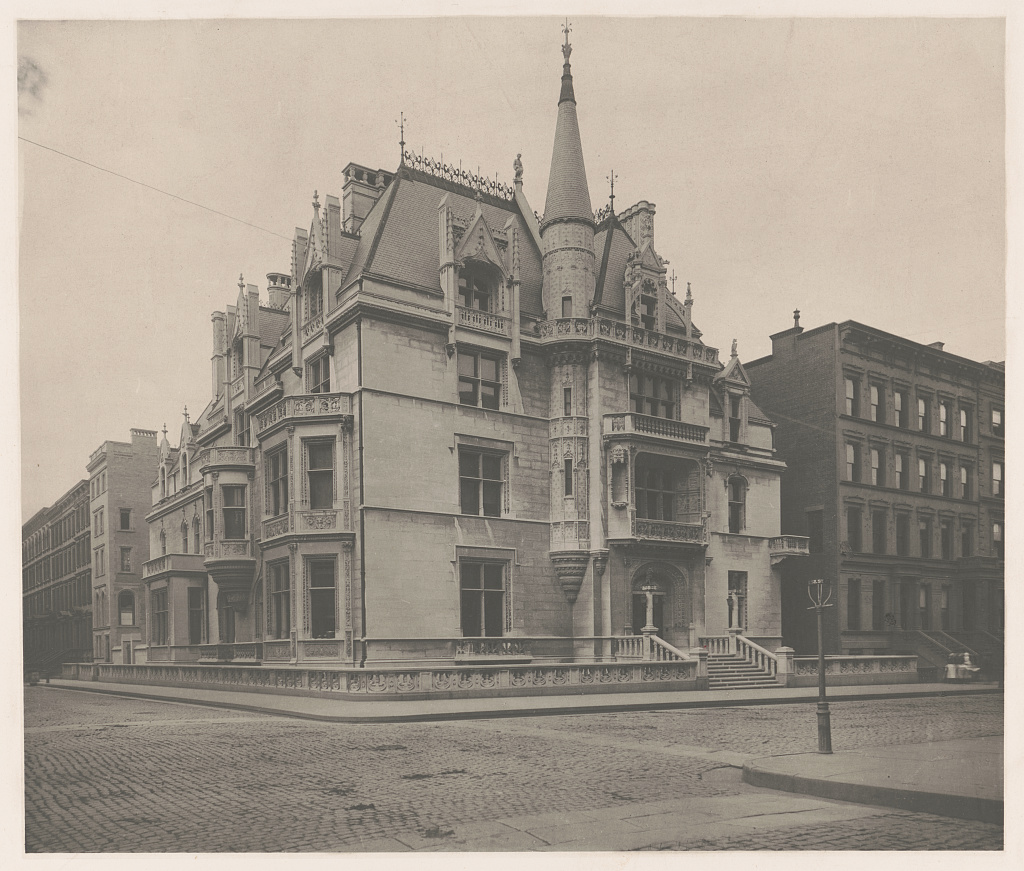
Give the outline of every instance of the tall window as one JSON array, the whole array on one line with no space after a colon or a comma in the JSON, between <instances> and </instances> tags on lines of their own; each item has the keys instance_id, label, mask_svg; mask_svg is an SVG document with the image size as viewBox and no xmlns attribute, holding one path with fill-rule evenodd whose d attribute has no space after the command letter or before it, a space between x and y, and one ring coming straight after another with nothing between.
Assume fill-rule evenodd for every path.
<instances>
[{"instance_id":1,"label":"tall window","mask_svg":"<svg viewBox=\"0 0 1024 871\"><path fill-rule=\"evenodd\" d=\"M213 488L208 486L205 491L206 528L206 541L212 541L214 537L214 517Z\"/></svg>"},{"instance_id":2,"label":"tall window","mask_svg":"<svg viewBox=\"0 0 1024 871\"><path fill-rule=\"evenodd\" d=\"M572 416L572 387L567 387L563 389L563 412L564 416Z\"/></svg>"},{"instance_id":3,"label":"tall window","mask_svg":"<svg viewBox=\"0 0 1024 871\"><path fill-rule=\"evenodd\" d=\"M309 564L310 608L311 634L313 638L331 639L336 636L336 598L335 565L333 560L311 560Z\"/></svg>"},{"instance_id":4,"label":"tall window","mask_svg":"<svg viewBox=\"0 0 1024 871\"><path fill-rule=\"evenodd\" d=\"M460 350L458 355L459 395L460 404L498 410L501 389L500 378L500 361L498 357L479 352Z\"/></svg>"},{"instance_id":5,"label":"tall window","mask_svg":"<svg viewBox=\"0 0 1024 871\"><path fill-rule=\"evenodd\" d=\"M246 539L245 485L222 485L222 489L224 530L223 535L225 539Z\"/></svg>"},{"instance_id":6,"label":"tall window","mask_svg":"<svg viewBox=\"0 0 1024 871\"><path fill-rule=\"evenodd\" d=\"M101 546L96 549L96 576L104 576L106 567L105 564L105 546Z\"/></svg>"},{"instance_id":7,"label":"tall window","mask_svg":"<svg viewBox=\"0 0 1024 871\"><path fill-rule=\"evenodd\" d=\"M166 533L162 528L159 533L159 539L161 551L161 555L166 555L167 551Z\"/></svg>"},{"instance_id":8,"label":"tall window","mask_svg":"<svg viewBox=\"0 0 1024 871\"><path fill-rule=\"evenodd\" d=\"M118 602L119 622L121 626L135 626L135 600L134 593L129 590L122 590L118 596Z\"/></svg>"},{"instance_id":9,"label":"tall window","mask_svg":"<svg viewBox=\"0 0 1024 871\"><path fill-rule=\"evenodd\" d=\"M871 420L876 422L885 423L884 389L877 385L873 384L870 387L871 413Z\"/></svg>"},{"instance_id":10,"label":"tall window","mask_svg":"<svg viewBox=\"0 0 1024 871\"><path fill-rule=\"evenodd\" d=\"M857 552L862 551L862 512L859 507L851 506L847 506L847 541L852 551Z\"/></svg>"},{"instance_id":11,"label":"tall window","mask_svg":"<svg viewBox=\"0 0 1024 871\"><path fill-rule=\"evenodd\" d=\"M861 627L861 581L858 579L849 579L847 587L848 596L847 599L847 627L851 630L859 630Z\"/></svg>"},{"instance_id":12,"label":"tall window","mask_svg":"<svg viewBox=\"0 0 1024 871\"><path fill-rule=\"evenodd\" d=\"M187 592L189 645L201 645L206 639L205 625L206 621L206 610L205 606L206 596L204 588L190 587Z\"/></svg>"},{"instance_id":13,"label":"tall window","mask_svg":"<svg viewBox=\"0 0 1024 871\"><path fill-rule=\"evenodd\" d=\"M877 448L871 448L871 458L872 468L871 472L872 484L878 486L885 486L885 469L881 450Z\"/></svg>"},{"instance_id":14,"label":"tall window","mask_svg":"<svg viewBox=\"0 0 1024 871\"><path fill-rule=\"evenodd\" d=\"M746 483L742 478L734 477L728 481L728 490L729 500L728 504L729 518L729 532L736 534L743 531L745 523L745 507Z\"/></svg>"},{"instance_id":15,"label":"tall window","mask_svg":"<svg viewBox=\"0 0 1024 871\"><path fill-rule=\"evenodd\" d=\"M908 401L906 392L902 390L896 390L894 393L894 399L895 423L902 428L907 428L908 424L907 416L908 406Z\"/></svg>"},{"instance_id":16,"label":"tall window","mask_svg":"<svg viewBox=\"0 0 1024 871\"><path fill-rule=\"evenodd\" d=\"M909 539L910 533L910 519L908 515L904 514L896 514L896 547L897 555L902 556L908 556L910 551Z\"/></svg>"},{"instance_id":17,"label":"tall window","mask_svg":"<svg viewBox=\"0 0 1024 871\"><path fill-rule=\"evenodd\" d=\"M459 278L459 304L467 308L475 309L486 312L492 311L492 297L490 284L483 275L468 273L464 272Z\"/></svg>"},{"instance_id":18,"label":"tall window","mask_svg":"<svg viewBox=\"0 0 1024 871\"><path fill-rule=\"evenodd\" d=\"M275 517L285 513L288 508L288 466L287 443L280 448L268 453L266 462L268 493L268 504L269 514Z\"/></svg>"},{"instance_id":19,"label":"tall window","mask_svg":"<svg viewBox=\"0 0 1024 871\"><path fill-rule=\"evenodd\" d=\"M919 536L920 556L923 558L930 558L932 549L932 524L930 519L921 519L919 522Z\"/></svg>"},{"instance_id":20,"label":"tall window","mask_svg":"<svg viewBox=\"0 0 1024 871\"><path fill-rule=\"evenodd\" d=\"M572 317L572 303L573 301L571 296L563 296L561 301L562 309L562 318L568 318Z\"/></svg>"},{"instance_id":21,"label":"tall window","mask_svg":"<svg viewBox=\"0 0 1024 871\"><path fill-rule=\"evenodd\" d=\"M289 562L286 560L271 564L269 568L271 607L271 637L280 639L289 637L291 628L291 599Z\"/></svg>"},{"instance_id":22,"label":"tall window","mask_svg":"<svg viewBox=\"0 0 1024 871\"><path fill-rule=\"evenodd\" d=\"M308 392L312 394L329 393L331 389L330 384L329 357L325 352L307 365L307 384Z\"/></svg>"},{"instance_id":23,"label":"tall window","mask_svg":"<svg viewBox=\"0 0 1024 871\"><path fill-rule=\"evenodd\" d=\"M503 466L504 457L500 454L459 447L460 509L462 514L498 517L502 512ZM571 465L565 469L570 481L566 486L571 488Z\"/></svg>"},{"instance_id":24,"label":"tall window","mask_svg":"<svg viewBox=\"0 0 1024 871\"><path fill-rule=\"evenodd\" d=\"M467 637L495 637L504 635L505 587L506 566L502 563L490 562L459 561L461 597L461 622L462 634Z\"/></svg>"},{"instance_id":25,"label":"tall window","mask_svg":"<svg viewBox=\"0 0 1024 871\"><path fill-rule=\"evenodd\" d=\"M999 437L1003 437L1004 435L1003 409L999 408L993 407L991 416L992 430L993 435Z\"/></svg>"},{"instance_id":26,"label":"tall window","mask_svg":"<svg viewBox=\"0 0 1024 871\"><path fill-rule=\"evenodd\" d=\"M333 441L312 441L306 443L308 471L309 503L311 509L328 509L333 508L334 500L334 474Z\"/></svg>"},{"instance_id":27,"label":"tall window","mask_svg":"<svg viewBox=\"0 0 1024 871\"><path fill-rule=\"evenodd\" d=\"M122 508L120 511L120 531L131 531L131 509Z\"/></svg>"},{"instance_id":28,"label":"tall window","mask_svg":"<svg viewBox=\"0 0 1024 871\"><path fill-rule=\"evenodd\" d=\"M183 489L188 487L190 475L189 470L189 459L187 450L183 449L182 452L182 485Z\"/></svg>"},{"instance_id":29,"label":"tall window","mask_svg":"<svg viewBox=\"0 0 1024 871\"><path fill-rule=\"evenodd\" d=\"M570 457L564 460L563 480L564 488L564 496L571 496L573 493L573 461Z\"/></svg>"},{"instance_id":30,"label":"tall window","mask_svg":"<svg viewBox=\"0 0 1024 871\"><path fill-rule=\"evenodd\" d=\"M660 376L634 372L630 376L630 398L632 409L635 413L669 419L675 419L675 404L676 382Z\"/></svg>"},{"instance_id":31,"label":"tall window","mask_svg":"<svg viewBox=\"0 0 1024 871\"><path fill-rule=\"evenodd\" d=\"M168 640L168 597L167 588L152 591L151 598L151 642L155 645L166 645Z\"/></svg>"},{"instance_id":32,"label":"tall window","mask_svg":"<svg viewBox=\"0 0 1024 871\"><path fill-rule=\"evenodd\" d=\"M968 408L962 406L959 411L959 439L965 443L971 441L970 425L969 427L970 417L970 412Z\"/></svg>"},{"instance_id":33,"label":"tall window","mask_svg":"<svg viewBox=\"0 0 1024 871\"><path fill-rule=\"evenodd\" d=\"M305 294L307 299L308 315L308 319L312 319L323 313L323 296L322 287L317 287L311 286L305 289Z\"/></svg>"},{"instance_id":34,"label":"tall window","mask_svg":"<svg viewBox=\"0 0 1024 871\"><path fill-rule=\"evenodd\" d=\"M994 496L1003 496L1003 465L1002 461L992 461L992 492Z\"/></svg>"},{"instance_id":35,"label":"tall window","mask_svg":"<svg viewBox=\"0 0 1024 871\"><path fill-rule=\"evenodd\" d=\"M657 330L657 292L653 285L646 281L642 287L639 302L639 320L642 327L647 330Z\"/></svg>"},{"instance_id":36,"label":"tall window","mask_svg":"<svg viewBox=\"0 0 1024 871\"><path fill-rule=\"evenodd\" d=\"M950 484L948 472L948 463L939 461L940 492L942 496L950 496Z\"/></svg>"},{"instance_id":37,"label":"tall window","mask_svg":"<svg viewBox=\"0 0 1024 871\"><path fill-rule=\"evenodd\" d=\"M1000 559L1004 559L1004 546L1003 525L1003 521L995 521L993 524L993 548L995 556Z\"/></svg>"},{"instance_id":38,"label":"tall window","mask_svg":"<svg viewBox=\"0 0 1024 871\"><path fill-rule=\"evenodd\" d=\"M908 478L909 456L904 452L897 452L895 456L895 466L896 486L900 489L908 490L909 484Z\"/></svg>"},{"instance_id":39,"label":"tall window","mask_svg":"<svg viewBox=\"0 0 1024 871\"><path fill-rule=\"evenodd\" d=\"M675 472L668 464L652 457L645 457L636 461L635 478L636 517L642 519L675 521L675 503L677 484Z\"/></svg>"},{"instance_id":40,"label":"tall window","mask_svg":"<svg viewBox=\"0 0 1024 871\"><path fill-rule=\"evenodd\" d=\"M132 572L131 563L131 547L120 547L120 572Z\"/></svg>"},{"instance_id":41,"label":"tall window","mask_svg":"<svg viewBox=\"0 0 1024 871\"><path fill-rule=\"evenodd\" d=\"M201 525L198 516L194 516L192 524L193 534L193 552L197 554L202 553Z\"/></svg>"},{"instance_id":42,"label":"tall window","mask_svg":"<svg viewBox=\"0 0 1024 871\"><path fill-rule=\"evenodd\" d=\"M887 551L887 515L885 510L874 510L872 513L872 552L876 554L885 554Z\"/></svg>"},{"instance_id":43,"label":"tall window","mask_svg":"<svg viewBox=\"0 0 1024 871\"><path fill-rule=\"evenodd\" d=\"M872 584L872 630L878 631L884 629L885 601L885 581L880 579L875 579Z\"/></svg>"},{"instance_id":44,"label":"tall window","mask_svg":"<svg viewBox=\"0 0 1024 871\"><path fill-rule=\"evenodd\" d=\"M859 383L853 378L848 377L844 379L845 383L845 408L846 414L855 417L859 416Z\"/></svg>"},{"instance_id":45,"label":"tall window","mask_svg":"<svg viewBox=\"0 0 1024 871\"><path fill-rule=\"evenodd\" d=\"M918 463L919 491L924 493L930 492L930 467L928 461L924 458L919 458Z\"/></svg>"},{"instance_id":46,"label":"tall window","mask_svg":"<svg viewBox=\"0 0 1024 871\"><path fill-rule=\"evenodd\" d=\"M961 519L961 557L969 557L973 556L974 550L974 525L970 520Z\"/></svg>"},{"instance_id":47,"label":"tall window","mask_svg":"<svg viewBox=\"0 0 1024 871\"><path fill-rule=\"evenodd\" d=\"M942 519L940 522L940 542L941 558L945 560L949 560L953 559L953 538L952 521L948 519Z\"/></svg>"},{"instance_id":48,"label":"tall window","mask_svg":"<svg viewBox=\"0 0 1024 871\"><path fill-rule=\"evenodd\" d=\"M967 500L971 499L972 490L970 472L970 468L962 463L959 468L960 476L960 498Z\"/></svg>"},{"instance_id":49,"label":"tall window","mask_svg":"<svg viewBox=\"0 0 1024 871\"><path fill-rule=\"evenodd\" d=\"M950 425L951 420L951 403L942 400L939 404L939 435L945 437L951 437Z\"/></svg>"},{"instance_id":50,"label":"tall window","mask_svg":"<svg viewBox=\"0 0 1024 871\"><path fill-rule=\"evenodd\" d=\"M924 433L930 433L931 429L930 424L930 407L929 399L924 397L918 397L918 429Z\"/></svg>"},{"instance_id":51,"label":"tall window","mask_svg":"<svg viewBox=\"0 0 1024 871\"><path fill-rule=\"evenodd\" d=\"M848 443L846 445L846 456L847 480L851 482L860 482L860 474L859 453L855 445Z\"/></svg>"},{"instance_id":52,"label":"tall window","mask_svg":"<svg viewBox=\"0 0 1024 871\"><path fill-rule=\"evenodd\" d=\"M234 422L233 427L235 444L239 446L248 446L249 442L249 432L247 419L244 410L237 410L234 415Z\"/></svg>"},{"instance_id":53,"label":"tall window","mask_svg":"<svg viewBox=\"0 0 1024 871\"><path fill-rule=\"evenodd\" d=\"M180 553L188 554L188 543L189 539L187 523L183 520L180 526L181 549Z\"/></svg>"},{"instance_id":54,"label":"tall window","mask_svg":"<svg viewBox=\"0 0 1024 871\"><path fill-rule=\"evenodd\" d=\"M740 397L736 395L730 395L729 400L729 408L730 412L729 419L729 441L736 443L740 442L741 419L741 406Z\"/></svg>"}]
</instances>

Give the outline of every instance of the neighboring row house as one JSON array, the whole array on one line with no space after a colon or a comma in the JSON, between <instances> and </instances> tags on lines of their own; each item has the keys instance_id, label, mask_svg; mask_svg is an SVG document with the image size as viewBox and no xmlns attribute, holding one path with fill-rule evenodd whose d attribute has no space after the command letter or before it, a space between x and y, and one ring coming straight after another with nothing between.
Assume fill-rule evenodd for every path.
<instances>
[{"instance_id":1,"label":"neighboring row house","mask_svg":"<svg viewBox=\"0 0 1024 871\"><path fill-rule=\"evenodd\" d=\"M811 559L790 569L784 594L784 636L797 650L814 651L813 613L804 609L807 577L825 577L835 594L825 645L830 652L858 653L914 651L937 666L964 646L1001 657L1004 622L1005 464L1005 375L1003 363L977 363L944 351L942 343L922 345L852 321L804 331L797 315L794 327L772 336L773 354L746 365L755 398L776 423L779 450L789 467L782 488L783 524L810 537Z\"/></svg>"},{"instance_id":2,"label":"neighboring row house","mask_svg":"<svg viewBox=\"0 0 1024 871\"><path fill-rule=\"evenodd\" d=\"M213 315L212 400L193 424L186 418L176 449L163 439L149 514L151 559L145 566L147 662L214 660L309 665L451 660L465 653L462 638L532 638L551 655L594 657L610 642L652 628L669 644L688 650L707 637L743 633L773 648L781 643L781 563L806 554L806 540L778 535L781 463L773 446L772 424L751 398L749 381L735 350L724 366L692 320L693 296L677 299L655 247L654 206L645 200L621 213L591 206L566 45L545 214L536 216L523 191L523 164L516 158L514 183L508 186L403 152L396 172L347 164L341 198L314 196L311 229L294 233L291 274L270 273L267 302L243 279L236 305Z\"/></svg>"}]
</instances>

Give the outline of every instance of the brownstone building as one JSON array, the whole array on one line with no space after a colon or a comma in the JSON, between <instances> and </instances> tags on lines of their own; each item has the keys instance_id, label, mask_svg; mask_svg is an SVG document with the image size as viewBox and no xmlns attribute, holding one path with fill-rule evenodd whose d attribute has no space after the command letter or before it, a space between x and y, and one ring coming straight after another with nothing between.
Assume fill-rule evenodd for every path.
<instances>
[{"instance_id":1,"label":"brownstone building","mask_svg":"<svg viewBox=\"0 0 1024 871\"><path fill-rule=\"evenodd\" d=\"M783 635L798 652L814 652L816 642L805 590L808 577L824 577L831 586L835 607L829 614L826 648L830 653L914 651L935 668L952 653L968 650L1002 660L1005 517L1005 417L1003 364L974 362L943 351L942 343L922 345L852 321L803 330L797 313L795 326L772 336L772 354L746 365L754 397L777 424L776 445L789 467L782 481L782 525L810 537L811 559L788 568L783 593Z\"/></svg>"},{"instance_id":2,"label":"brownstone building","mask_svg":"<svg viewBox=\"0 0 1024 871\"><path fill-rule=\"evenodd\" d=\"M268 302L242 280L236 305L213 315L213 398L193 424L186 420L176 449L164 441L148 519L153 557L145 567L149 662L210 660L275 664L396 664L492 655L561 658L609 656L617 641L655 632L670 659L713 639L742 636L774 649L781 641L781 565L806 554L806 539L779 535L779 479L784 466L773 447L772 424L751 398L749 380L735 350L725 366L693 321L693 294L677 299L655 246L654 205L644 200L620 213L591 205L566 42L545 213L538 217L526 199L520 159L511 186L407 153L394 172L347 164L341 198L314 195L311 228L295 231L290 272L268 275ZM494 646L494 639L529 639L529 643Z\"/></svg>"}]
</instances>

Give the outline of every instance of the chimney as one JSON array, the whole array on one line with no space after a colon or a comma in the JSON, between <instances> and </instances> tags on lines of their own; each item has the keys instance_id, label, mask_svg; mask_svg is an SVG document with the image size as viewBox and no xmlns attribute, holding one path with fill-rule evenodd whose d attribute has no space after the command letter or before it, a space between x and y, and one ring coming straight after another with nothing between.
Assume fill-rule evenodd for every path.
<instances>
[{"instance_id":1,"label":"chimney","mask_svg":"<svg viewBox=\"0 0 1024 871\"><path fill-rule=\"evenodd\" d=\"M344 215L342 229L349 233L357 233L364 219L391 179L391 174L350 163L343 169L344 179L342 202Z\"/></svg>"},{"instance_id":2,"label":"chimney","mask_svg":"<svg viewBox=\"0 0 1024 871\"><path fill-rule=\"evenodd\" d=\"M639 249L648 241L653 245L654 239L654 225L655 205L645 201L640 201L619 216L619 221Z\"/></svg>"},{"instance_id":3,"label":"chimney","mask_svg":"<svg viewBox=\"0 0 1024 871\"><path fill-rule=\"evenodd\" d=\"M212 387L212 395L215 399L220 393L225 379L225 356L226 348L225 313L217 311L213 313L211 318L213 326Z\"/></svg>"},{"instance_id":4,"label":"chimney","mask_svg":"<svg viewBox=\"0 0 1024 871\"><path fill-rule=\"evenodd\" d=\"M285 310L291 297L291 277L285 274L279 273L267 273L269 305L270 308Z\"/></svg>"}]
</instances>

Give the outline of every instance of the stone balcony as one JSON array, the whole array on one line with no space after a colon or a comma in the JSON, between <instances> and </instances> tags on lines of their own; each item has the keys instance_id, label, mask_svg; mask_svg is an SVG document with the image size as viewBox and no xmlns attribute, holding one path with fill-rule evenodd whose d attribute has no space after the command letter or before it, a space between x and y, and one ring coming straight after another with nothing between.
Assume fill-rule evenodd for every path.
<instances>
[{"instance_id":1,"label":"stone balcony","mask_svg":"<svg viewBox=\"0 0 1024 871\"><path fill-rule=\"evenodd\" d=\"M199 457L200 470L204 474L209 471L228 468L241 469L249 471L255 467L255 449L251 447L237 446L216 446L204 449Z\"/></svg>"},{"instance_id":2,"label":"stone balcony","mask_svg":"<svg viewBox=\"0 0 1024 871\"><path fill-rule=\"evenodd\" d=\"M606 318L559 318L541 322L538 327L541 340L558 341L568 339L586 339L596 337L623 343L635 347L666 354L686 361L708 365L717 368L719 362L717 349L703 345L699 341L673 336Z\"/></svg>"},{"instance_id":3,"label":"stone balcony","mask_svg":"<svg viewBox=\"0 0 1024 871\"><path fill-rule=\"evenodd\" d=\"M631 537L639 541L646 541L703 546L708 543L708 532L706 522L694 523L638 518L634 510L630 510Z\"/></svg>"},{"instance_id":4,"label":"stone balcony","mask_svg":"<svg viewBox=\"0 0 1024 871\"><path fill-rule=\"evenodd\" d=\"M512 328L511 318L458 305L456 309L456 322L457 326L506 337L510 337Z\"/></svg>"},{"instance_id":5,"label":"stone balcony","mask_svg":"<svg viewBox=\"0 0 1024 871\"><path fill-rule=\"evenodd\" d=\"M261 535L263 543L273 538L295 532L306 534L319 532L332 533L345 530L344 509L337 508L333 509L305 509L291 510L286 514L262 521Z\"/></svg>"},{"instance_id":6,"label":"stone balcony","mask_svg":"<svg viewBox=\"0 0 1024 871\"><path fill-rule=\"evenodd\" d=\"M771 538L769 542L769 551L771 564L775 565L785 559L793 557L804 557L809 555L809 537L785 535Z\"/></svg>"},{"instance_id":7,"label":"stone balcony","mask_svg":"<svg viewBox=\"0 0 1024 871\"><path fill-rule=\"evenodd\" d=\"M308 394L285 397L262 412L253 416L252 427L257 437L262 437L270 431L286 424L303 423L321 420L335 420L351 425L352 420L351 407L351 395L346 393L325 393L321 394Z\"/></svg>"},{"instance_id":8,"label":"stone balcony","mask_svg":"<svg viewBox=\"0 0 1024 871\"><path fill-rule=\"evenodd\" d=\"M674 420L664 419L636 413L604 414L603 432L606 436L627 435L636 434L676 442L686 442L705 445L709 428Z\"/></svg>"},{"instance_id":9,"label":"stone balcony","mask_svg":"<svg viewBox=\"0 0 1024 871\"><path fill-rule=\"evenodd\" d=\"M146 580L165 574L180 574L189 573L206 574L205 556L201 554L179 554L169 553L143 563L142 578Z\"/></svg>"}]
</instances>

